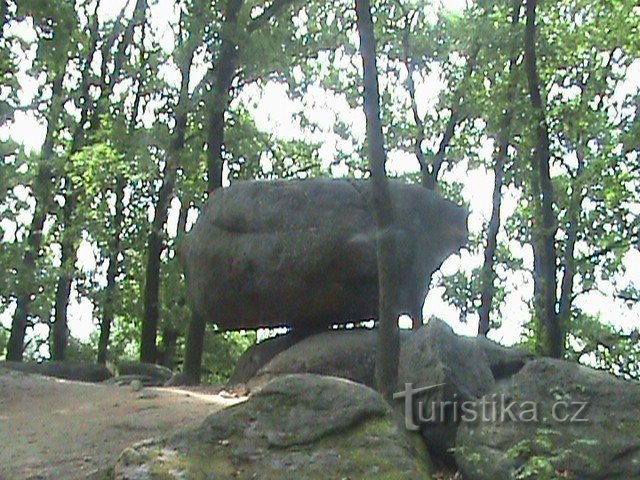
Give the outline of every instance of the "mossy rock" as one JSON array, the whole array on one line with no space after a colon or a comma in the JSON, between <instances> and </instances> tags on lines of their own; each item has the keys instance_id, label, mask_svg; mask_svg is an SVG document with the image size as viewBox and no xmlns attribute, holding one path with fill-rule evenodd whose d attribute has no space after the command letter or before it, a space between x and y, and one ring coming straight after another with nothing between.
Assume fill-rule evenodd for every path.
<instances>
[{"instance_id":1,"label":"mossy rock","mask_svg":"<svg viewBox=\"0 0 640 480\"><path fill-rule=\"evenodd\" d=\"M171 479L290 479L311 480L357 478L394 480L430 478L432 470L426 450L417 436L412 437L399 426L392 410L376 392L363 385L339 378L305 374L278 378L246 402L210 415L198 428L178 433L167 439L153 440L137 444L122 454L114 469L114 478L118 480Z\"/></svg>"},{"instance_id":2,"label":"mossy rock","mask_svg":"<svg viewBox=\"0 0 640 480\"><path fill-rule=\"evenodd\" d=\"M475 410L478 415L475 422L463 422L457 432L455 457L462 473L468 480L569 478L584 480L623 480L640 479L640 419L637 414L640 403L640 384L619 379L610 374L572 362L545 358L528 362L517 374L499 385L497 389L484 397Z\"/></svg>"}]
</instances>

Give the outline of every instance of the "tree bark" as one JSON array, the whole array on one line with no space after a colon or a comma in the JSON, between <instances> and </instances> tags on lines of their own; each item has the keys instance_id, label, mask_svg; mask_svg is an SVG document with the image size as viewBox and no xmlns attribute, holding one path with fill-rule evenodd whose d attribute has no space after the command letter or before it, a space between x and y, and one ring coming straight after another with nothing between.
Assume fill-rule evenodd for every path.
<instances>
[{"instance_id":1,"label":"tree bark","mask_svg":"<svg viewBox=\"0 0 640 480\"><path fill-rule=\"evenodd\" d=\"M175 368L176 360L177 341L180 335L180 331L169 327L164 327L162 335L162 344L161 355L159 355L160 364L173 370Z\"/></svg>"},{"instance_id":2,"label":"tree bark","mask_svg":"<svg viewBox=\"0 0 640 480\"><path fill-rule=\"evenodd\" d=\"M183 372L188 378L192 382L199 384L201 379L201 370L204 342L204 338L206 331L206 321L194 312L192 312L192 316L189 323L185 346Z\"/></svg>"},{"instance_id":3,"label":"tree bark","mask_svg":"<svg viewBox=\"0 0 640 480\"><path fill-rule=\"evenodd\" d=\"M222 187L223 180L225 125L225 115L231 100L230 92L236 72L236 64L240 47L235 39L236 32L238 28L238 15L244 4L244 0L228 0L225 9L225 19L221 31L221 43L220 52L214 73L212 106L210 113L210 123L208 135L208 191L212 192L216 189Z\"/></svg>"},{"instance_id":4,"label":"tree bark","mask_svg":"<svg viewBox=\"0 0 640 480\"><path fill-rule=\"evenodd\" d=\"M108 64L111 57L103 54L101 69L101 80L102 90L100 96L94 102L90 101L89 91L91 76L91 63L98 50L99 24L97 12L101 2L97 2L93 14L93 20L90 30L91 34L90 45L84 63L80 88L82 102L80 120L74 131L68 157L70 158L86 145L89 132L97 130L100 125L99 115L100 99L108 98L120 73L126 49L132 38L135 19L140 17L140 12L137 10L127 28L115 59L114 71L107 82L107 74ZM74 217L78 202L77 193L74 189L71 178L66 175L65 180L66 186L65 203L62 216L61 265L61 274L57 282L54 309L52 360L64 360L68 337L68 307L73 279L74 266L77 258L76 252L78 243L78 236L68 231L75 222ZM138 0L136 10L147 3L142 0ZM84 127L90 117L89 128Z\"/></svg>"},{"instance_id":5,"label":"tree bark","mask_svg":"<svg viewBox=\"0 0 640 480\"><path fill-rule=\"evenodd\" d=\"M578 238L579 220L579 211L582 201L581 187L579 181L583 170L584 160L583 152L579 148L577 154L579 164L578 168L578 172L574 180L573 189L570 197L567 215L569 216L566 234L566 241L563 264L564 268L561 284L558 312L559 320L563 325L568 325L571 319L571 309L573 301L574 280L576 272L575 251L575 246Z\"/></svg>"},{"instance_id":6,"label":"tree bark","mask_svg":"<svg viewBox=\"0 0 640 480\"><path fill-rule=\"evenodd\" d=\"M563 357L565 336L556 311L556 263L555 236L557 229L553 209L553 190L550 174L550 145L548 127L545 115L545 105L542 100L536 53L536 0L527 0L526 7L525 50L524 57L526 76L535 125L535 145L531 161L532 178L531 183L531 191L536 209L532 221L532 245L534 252L534 284L535 308L534 314L539 327L542 353L555 358Z\"/></svg>"},{"instance_id":7,"label":"tree bark","mask_svg":"<svg viewBox=\"0 0 640 480\"><path fill-rule=\"evenodd\" d=\"M119 176L116 181L115 196L115 214L113 220L114 229L115 229L111 247L110 249L109 264L107 271L107 285L105 291L105 296L102 320L100 324L100 332L98 346L97 363L105 364L108 358L108 352L111 330L115 316L115 306L117 291L117 278L119 271L119 258L121 247L121 238L124 221L124 190L126 182L122 176Z\"/></svg>"},{"instance_id":8,"label":"tree bark","mask_svg":"<svg viewBox=\"0 0 640 480\"><path fill-rule=\"evenodd\" d=\"M184 63L180 65L181 77L181 84L176 111L176 123L173 135L173 139L168 149L161 186L158 192L154 216L147 242L147 263L145 273L144 308L144 315L142 323L141 337L140 361L148 363L155 363L157 359L157 334L159 322L160 302L160 288L161 254L165 247L163 229L168 217L169 209L174 190L177 172L185 143L190 95L189 88L191 67L197 45L192 41L184 58Z\"/></svg>"},{"instance_id":9,"label":"tree bark","mask_svg":"<svg viewBox=\"0 0 640 480\"><path fill-rule=\"evenodd\" d=\"M117 296L117 276L120 270L119 259L125 218L124 205L124 190L126 186L126 179L120 174L116 179L114 192L115 196L115 212L113 220L114 237L110 247L109 262L107 273L107 285L105 292L103 315L100 324L100 334L99 338L97 362L103 364L107 362L111 330L115 317L115 308ZM138 84L127 129L130 136L135 133L137 114L139 110L142 97L142 75L139 74L137 80Z\"/></svg>"},{"instance_id":10,"label":"tree bark","mask_svg":"<svg viewBox=\"0 0 640 480\"><path fill-rule=\"evenodd\" d=\"M496 277L494 263L495 265L495 255L497 248L497 238L500 227L500 219L502 199L502 188L504 180L504 170L507 157L508 142L503 139L496 157L494 165L494 187L492 199L492 212L487 231L487 241L484 252L484 260L481 275L481 304L479 310L479 319L478 334L486 336L491 328L490 316L495 292L494 282Z\"/></svg>"},{"instance_id":11,"label":"tree bark","mask_svg":"<svg viewBox=\"0 0 640 480\"><path fill-rule=\"evenodd\" d=\"M63 81L65 73L64 69L53 79L51 103L47 120L47 131L36 178L33 191L36 203L34 215L29 230L27 245L22 261L22 270L20 274L16 294L16 309L13 317L10 335L7 345L6 356L7 361L22 361L26 331L29 324L29 320L31 303L35 294L33 285L36 277L36 262L40 255L40 249L42 244L44 224L52 201L52 193L53 171L51 163L54 152L54 134L57 129L63 103Z\"/></svg>"},{"instance_id":12,"label":"tree bark","mask_svg":"<svg viewBox=\"0 0 640 480\"><path fill-rule=\"evenodd\" d=\"M7 0L0 0L0 35L1 37L4 26L7 22L8 18L8 4Z\"/></svg>"},{"instance_id":13,"label":"tree bark","mask_svg":"<svg viewBox=\"0 0 640 480\"><path fill-rule=\"evenodd\" d=\"M357 27L360 38L360 51L363 63L363 102L366 120L366 129L372 186L372 200L378 232L377 253L379 288L379 315L380 329L378 337L375 374L377 388L386 399L390 401L396 389L399 357L399 343L398 318L400 313L397 303L398 294L397 287L396 243L393 232L393 212L389 184L386 174L386 153L380 115L380 101L376 55L376 42L369 0L356 0Z\"/></svg>"},{"instance_id":14,"label":"tree bark","mask_svg":"<svg viewBox=\"0 0 640 480\"><path fill-rule=\"evenodd\" d=\"M491 314L495 293L494 283L496 278L495 267L495 258L497 247L497 238L500 228L500 220L502 201L502 189L504 182L504 175L508 157L509 140L511 136L511 125L514 111L508 102L500 123L498 135L499 147L494 163L494 188L492 198L492 212L487 231L487 239L484 254L484 260L481 272L481 304L479 310L479 316L478 335L487 335L491 328ZM509 79L504 101L510 102L516 91L518 83L514 73L517 66L517 59L520 48L514 48L509 61L508 71ZM515 28L519 22L522 5L521 0L515 0L511 20L512 30L515 34Z\"/></svg>"},{"instance_id":15,"label":"tree bark","mask_svg":"<svg viewBox=\"0 0 640 480\"><path fill-rule=\"evenodd\" d=\"M213 78L213 95L209 121L207 160L208 184L208 193L222 187L223 179L225 128L225 114L231 101L231 96L230 92L236 72L236 63L240 48L234 37L238 27L238 15L244 4L244 0L228 0L226 4L224 21L221 31L221 47ZM203 341L206 330L205 321L193 312L189 325L185 346L183 373L192 381L196 383L200 383Z\"/></svg>"},{"instance_id":16,"label":"tree bark","mask_svg":"<svg viewBox=\"0 0 640 480\"><path fill-rule=\"evenodd\" d=\"M64 227L63 240L61 243L61 265L62 271L58 279L56 290L54 308L54 321L52 327L52 342L51 359L55 361L61 361L65 360L65 356L69 332L67 318L67 314L72 282L72 273L64 269L72 268L70 258L75 259L75 255L72 251L75 247L75 242L71 240L71 233L66 230L71 228L72 221L71 217L73 206L68 203L63 206Z\"/></svg>"},{"instance_id":17,"label":"tree bark","mask_svg":"<svg viewBox=\"0 0 640 480\"><path fill-rule=\"evenodd\" d=\"M225 16L221 31L221 47L214 73L212 105L209 118L208 144L207 157L208 190L209 194L222 186L223 180L225 130L225 115L232 98L231 92L233 81L237 74L237 61L241 47L236 40L237 30L246 26L238 24L238 15L245 4L244 0L227 0L224 11ZM201 375L201 369L203 338L206 330L204 320L194 313L190 321L185 347L185 353L183 373L191 380L199 383ZM283 9L294 2L294 0L274 0L261 15L250 22L246 27L249 34L255 34Z\"/></svg>"}]
</instances>

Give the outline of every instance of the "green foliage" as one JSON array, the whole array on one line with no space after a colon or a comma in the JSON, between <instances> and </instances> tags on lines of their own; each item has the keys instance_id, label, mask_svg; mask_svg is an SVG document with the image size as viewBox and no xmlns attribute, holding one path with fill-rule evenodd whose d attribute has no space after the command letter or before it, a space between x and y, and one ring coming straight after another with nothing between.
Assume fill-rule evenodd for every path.
<instances>
[{"instance_id":1,"label":"green foliage","mask_svg":"<svg viewBox=\"0 0 640 480\"><path fill-rule=\"evenodd\" d=\"M173 181L171 216L162 232L165 246L161 259L160 326L179 330L183 338L190 315L177 249L183 231L175 228L176 218L188 216L187 229L205 200L210 113L217 94L211 81L220 62L222 37L238 44L225 132L224 156L230 182L243 179L305 178L335 173L360 177L367 176L361 125L361 72L352 1L287 2L271 17L269 7L279 2L245 1L236 26L222 27L224 2L185 0L159 24L150 20L151 11L133 12L129 6L109 19L95 16L96 0L23 0L11 3L0 42L0 126L0 165L0 264L6 273L0 280L0 313L10 311L21 286L28 285L33 294L30 319L36 326L49 325L56 286L61 273L73 275L73 292L93 305L94 325L91 347L71 341L70 356L85 359L97 343L97 330L110 301L115 311L110 354L113 359L137 354L145 275L147 240L161 185ZM563 0L539 4L538 59L551 141L558 289L567 270L575 271L569 293L568 356L628 378L638 378L639 349L630 325L623 333L578 308L580 296L611 284L618 299L637 306L637 285L616 284L624 268L625 254L639 245L638 198L640 194L638 96L629 85L627 72L640 55L639 10L632 1ZM508 140L503 192L516 198L515 212L502 220L495 262L493 322L507 324L505 299L520 288L513 279L531 279L530 250L537 200L532 198L530 161L534 131L522 59L524 22L522 9L514 13L514 1L470 2L465 11L452 13L425 2L376 0L375 5L385 143L403 178L418 183L417 159L421 154L429 166L442 159L438 189L454 201L465 203L466 171L492 171L497 144ZM265 131L255 117L254 103L275 83L282 84L295 104L295 132ZM223 381L252 335L208 334L205 366L211 381ZM467 268L442 280L446 300L458 309L462 320L472 320L479 306L480 268ZM21 114L50 127L51 158L6 137ZM46 228L30 275L23 263L34 204L46 205ZM473 259L481 258L486 244L486 218L483 226L473 232L468 249ZM60 266L60 245L66 237L82 247L83 255ZM114 257L118 262L115 291L107 291L105 272ZM178 119L186 115L184 145L174 159ZM115 222L118 182L123 182L123 220ZM346 115L326 111L325 102L348 105ZM52 99L53 81L63 73L65 80L57 97ZM444 134L452 120L456 120L451 139L444 143ZM185 68L192 74L186 90L180 84ZM535 345L539 333L532 324L527 339ZM64 217L68 198L74 200L73 216ZM166 164L176 162L175 178L168 178ZM43 337L28 346L38 356Z\"/></svg>"},{"instance_id":2,"label":"green foliage","mask_svg":"<svg viewBox=\"0 0 640 480\"><path fill-rule=\"evenodd\" d=\"M602 319L579 312L568 329L570 333L568 340L568 355L570 359L580 361L630 380L640 380L640 343L638 339L638 329L633 330L631 334L625 333L618 328L612 326Z\"/></svg>"},{"instance_id":3,"label":"green foliage","mask_svg":"<svg viewBox=\"0 0 640 480\"><path fill-rule=\"evenodd\" d=\"M66 360L91 363L95 361L96 355L96 349L93 343L86 343L70 335L66 353Z\"/></svg>"},{"instance_id":4,"label":"green foliage","mask_svg":"<svg viewBox=\"0 0 640 480\"><path fill-rule=\"evenodd\" d=\"M252 345L256 343L256 333L240 331L238 332L227 332L209 331L205 337L205 342L203 362L203 380L207 383L216 384L225 383L229 378L240 356Z\"/></svg>"},{"instance_id":5,"label":"green foliage","mask_svg":"<svg viewBox=\"0 0 640 480\"><path fill-rule=\"evenodd\" d=\"M515 479L520 480L559 480L573 477L572 472L559 470L558 466L563 460L579 456L588 463L593 463L589 458L570 448L562 448L561 434L557 431L544 428L538 428L534 437L529 440L524 440L509 448L507 452L508 456L523 462L516 472ZM581 439L574 442L578 444L593 445L595 441L588 439Z\"/></svg>"},{"instance_id":6,"label":"green foliage","mask_svg":"<svg viewBox=\"0 0 640 480\"><path fill-rule=\"evenodd\" d=\"M558 450L554 445L553 438L558 436L559 432L546 429L538 429L535 437L531 440L523 440L512 447L506 452L509 456L515 459L525 459L525 461L518 470L516 476L517 480L528 480L532 479L547 480L558 480L561 478L560 473L556 470L555 463L569 456L572 452L569 450Z\"/></svg>"}]
</instances>

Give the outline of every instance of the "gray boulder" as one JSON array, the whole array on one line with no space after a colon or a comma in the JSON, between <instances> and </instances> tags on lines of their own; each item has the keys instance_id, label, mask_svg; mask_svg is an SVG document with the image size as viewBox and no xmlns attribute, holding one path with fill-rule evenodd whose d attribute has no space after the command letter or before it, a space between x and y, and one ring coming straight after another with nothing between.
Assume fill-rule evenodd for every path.
<instances>
[{"instance_id":1,"label":"gray boulder","mask_svg":"<svg viewBox=\"0 0 640 480\"><path fill-rule=\"evenodd\" d=\"M402 390L408 383L415 389L434 387L413 396L413 425L418 425L430 451L438 455L446 455L454 445L459 416L463 402L479 399L495 387L495 382L487 356L474 337L467 337L456 335L450 326L441 320L432 318L427 324L416 331L402 344L399 368L399 385Z\"/></svg>"},{"instance_id":2,"label":"gray boulder","mask_svg":"<svg viewBox=\"0 0 640 480\"><path fill-rule=\"evenodd\" d=\"M290 333L280 335L267 339L248 348L239 359L231 375L228 383L229 385L246 384L253 378L260 369L272 360L275 356L288 349L303 339L304 337Z\"/></svg>"},{"instance_id":3,"label":"gray boulder","mask_svg":"<svg viewBox=\"0 0 640 480\"><path fill-rule=\"evenodd\" d=\"M191 307L205 320L225 329L289 326L305 330L319 330L332 324L373 318L377 315L378 295L376 252L376 228L371 205L371 184L366 181L327 179L300 181L239 182L213 193L193 229L185 238L180 253L185 269ZM418 317L433 271L451 254L465 244L467 239L466 212L431 190L391 180L391 193L397 225L383 234L393 235L397 243L399 269L404 272L400 305L414 319Z\"/></svg>"},{"instance_id":4,"label":"gray boulder","mask_svg":"<svg viewBox=\"0 0 640 480\"><path fill-rule=\"evenodd\" d=\"M200 427L178 433L169 438L144 442L127 449L120 457L114 469L114 478L118 480L177 479L190 478L197 479L224 478L276 480L285 479L316 480L331 479L401 479L429 478L432 472L428 457L423 446L396 424L392 410L378 394L365 386L342 379L312 375L291 375L275 380L246 402L220 411L208 417Z\"/></svg>"},{"instance_id":5,"label":"gray boulder","mask_svg":"<svg viewBox=\"0 0 640 480\"><path fill-rule=\"evenodd\" d=\"M191 386L195 386L199 385L199 381L196 381L190 376L184 372L178 372L173 375L164 385L166 387L178 387Z\"/></svg>"},{"instance_id":6,"label":"gray boulder","mask_svg":"<svg viewBox=\"0 0 640 480\"><path fill-rule=\"evenodd\" d=\"M531 361L535 357L532 353L521 348L513 347L506 347L490 340L483 336L476 337L476 342L486 356L492 373L496 381L513 375L522 369L527 362Z\"/></svg>"},{"instance_id":7,"label":"gray boulder","mask_svg":"<svg viewBox=\"0 0 640 480\"><path fill-rule=\"evenodd\" d=\"M375 387L375 365L377 334L377 330L359 328L355 329L335 330L311 336L297 343L293 346L274 357L271 361L257 371L253 378L249 382L250 390L256 390L278 376L297 373L310 373L345 378L371 387ZM402 332L402 339L407 336L409 332Z\"/></svg>"},{"instance_id":8,"label":"gray boulder","mask_svg":"<svg viewBox=\"0 0 640 480\"><path fill-rule=\"evenodd\" d=\"M461 424L457 434L456 461L467 479L472 480L531 478L572 478L583 480L625 480L640 479L640 384L623 381L609 374L574 363L560 360L541 359L528 362L514 377L499 383L499 387L481 400L475 407L475 419L471 413Z\"/></svg>"},{"instance_id":9,"label":"gray boulder","mask_svg":"<svg viewBox=\"0 0 640 480\"><path fill-rule=\"evenodd\" d=\"M47 361L42 363L26 362L0 362L0 366L10 369L26 373L36 374L63 379L86 382L101 382L113 377L113 373L104 365L85 362L63 361Z\"/></svg>"},{"instance_id":10,"label":"gray boulder","mask_svg":"<svg viewBox=\"0 0 640 480\"><path fill-rule=\"evenodd\" d=\"M117 370L118 376L125 377L135 376L140 377L140 381L147 386L161 386L163 385L172 378L173 373L169 368L155 364L132 361L120 361L117 366Z\"/></svg>"}]
</instances>

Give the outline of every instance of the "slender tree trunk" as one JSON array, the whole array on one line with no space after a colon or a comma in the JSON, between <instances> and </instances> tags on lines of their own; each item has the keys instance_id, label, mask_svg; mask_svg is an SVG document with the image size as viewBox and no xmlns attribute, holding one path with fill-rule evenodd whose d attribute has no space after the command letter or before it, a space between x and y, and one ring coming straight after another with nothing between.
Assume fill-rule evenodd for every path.
<instances>
[{"instance_id":1,"label":"slender tree trunk","mask_svg":"<svg viewBox=\"0 0 640 480\"><path fill-rule=\"evenodd\" d=\"M431 190L435 190L439 173L444 163L447 150L455 133L456 126L458 125L459 119L459 115L455 106L448 121L448 122L437 152L436 153L433 162L428 170L424 172L422 176L423 186Z\"/></svg>"},{"instance_id":2,"label":"slender tree trunk","mask_svg":"<svg viewBox=\"0 0 640 480\"><path fill-rule=\"evenodd\" d=\"M366 129L369 152L368 151L372 183L372 197L375 217L378 230L377 253L379 288L379 314L380 328L377 345L376 368L375 372L377 388L387 400L391 400L396 389L399 357L399 337L398 324L399 310L397 302L398 295L397 286L396 244L394 236L393 209L389 185L385 170L386 160L386 153L380 115L380 102L376 56L376 42L369 0L356 0L357 26L360 38L360 51L363 62L363 101L366 120Z\"/></svg>"},{"instance_id":3,"label":"slender tree trunk","mask_svg":"<svg viewBox=\"0 0 640 480\"><path fill-rule=\"evenodd\" d=\"M573 301L574 280L576 272L575 249L580 226L579 214L583 198L581 190L581 179L584 169L584 152L582 147L578 146L576 150L578 165L577 171L574 178L567 212L568 220L563 264L564 268L561 285L559 304L559 320L564 326L568 325L571 319L571 309Z\"/></svg>"},{"instance_id":4,"label":"slender tree trunk","mask_svg":"<svg viewBox=\"0 0 640 480\"><path fill-rule=\"evenodd\" d=\"M168 178L174 174L168 172L174 168L167 163L165 170L165 180L159 192L155 214L147 244L147 261L145 273L146 277L144 295L144 314L141 331L140 362L155 363L157 354L156 342L159 319L159 295L161 260L161 254L164 247L163 236L163 228L166 221L168 206L171 192L173 188L173 179Z\"/></svg>"},{"instance_id":5,"label":"slender tree trunk","mask_svg":"<svg viewBox=\"0 0 640 480\"><path fill-rule=\"evenodd\" d=\"M0 0L0 36L2 36L2 32L5 24L7 23L8 11L8 4L7 0Z\"/></svg>"},{"instance_id":6,"label":"slender tree trunk","mask_svg":"<svg viewBox=\"0 0 640 480\"><path fill-rule=\"evenodd\" d=\"M116 181L115 196L115 213L113 221L115 231L110 250L109 265L107 271L107 284L105 292L105 296L103 314L100 326L100 332L98 346L97 362L101 364L105 364L108 357L108 350L111 330L115 315L115 304L117 292L117 278L119 270L119 257L121 249L121 237L124 221L124 195L125 181L123 177L119 176Z\"/></svg>"},{"instance_id":7,"label":"slender tree trunk","mask_svg":"<svg viewBox=\"0 0 640 480\"><path fill-rule=\"evenodd\" d=\"M236 72L236 64L240 48L235 39L235 31L239 28L238 21L238 15L244 4L244 0L228 0L225 9L225 19L222 29L222 43L219 57L214 74L212 107L210 113L210 122L208 138L208 191L212 192L216 189L222 187L222 178L224 162L225 115L231 100L230 92Z\"/></svg>"},{"instance_id":8,"label":"slender tree trunk","mask_svg":"<svg viewBox=\"0 0 640 480\"><path fill-rule=\"evenodd\" d=\"M210 112L209 123L207 161L208 183L208 193L222 187L223 179L225 132L225 114L231 101L231 91L236 73L236 64L241 47L235 40L238 28L245 28L238 21L238 16L245 3L244 0L227 0L224 11L225 15L221 33L221 46L214 74L212 107ZM185 347L184 362L184 373L190 380L198 383L200 381L203 341L203 337L206 330L204 320L194 313L190 321ZM248 34L253 34L265 25L283 9L294 2L294 0L275 0L268 5L262 14L253 20L247 27Z\"/></svg>"},{"instance_id":9,"label":"slender tree trunk","mask_svg":"<svg viewBox=\"0 0 640 480\"><path fill-rule=\"evenodd\" d=\"M160 362L162 365L173 370L175 368L176 360L177 341L180 335L179 331L173 328L165 327L162 334L162 346Z\"/></svg>"},{"instance_id":10,"label":"slender tree trunk","mask_svg":"<svg viewBox=\"0 0 640 480\"><path fill-rule=\"evenodd\" d=\"M504 180L504 170L507 157L508 142L503 139L495 159L494 168L494 187L492 199L492 212L487 231L487 240L484 252L484 261L481 274L481 304L479 310L479 319L478 334L486 336L491 327L490 317L495 291L494 282L496 277L494 265L495 261L495 255L497 248L497 238L500 226L500 219L502 199L502 188Z\"/></svg>"},{"instance_id":11,"label":"slender tree trunk","mask_svg":"<svg viewBox=\"0 0 640 480\"><path fill-rule=\"evenodd\" d=\"M124 194L127 180L120 174L116 179L114 191L115 197L115 213L113 219L114 238L110 247L109 262L107 273L107 285L105 291L103 314L100 324L100 333L98 347L97 363L105 364L108 358L108 351L112 326L115 319L115 310L117 295L117 279L120 269L119 258L121 254L121 245L125 219ZM142 73L140 72L136 75L137 87L135 96L131 111L131 117L128 122L127 131L129 136L133 136L135 132L137 119L143 94L142 90L143 80ZM103 79L105 70L103 62Z\"/></svg>"},{"instance_id":12,"label":"slender tree trunk","mask_svg":"<svg viewBox=\"0 0 640 480\"><path fill-rule=\"evenodd\" d=\"M54 306L54 313L52 341L52 359L60 361L65 359L65 354L69 335L68 326L68 308L77 257L78 237L75 233L70 231L75 225L75 213L78 203L77 193L69 176L65 176L64 180L66 189L64 206L62 211L61 226L61 273L57 282ZM81 108L80 120L77 124L73 134L68 156L69 159L85 146L88 134L92 127L98 127L93 121L93 117L98 115L94 106L92 120L88 131L84 129L89 117L92 105L89 94L92 73L91 64L98 50L99 32L99 21L97 12L100 5L100 1L95 4L92 16L93 20L90 29L90 40L83 66L82 79L80 88ZM102 72L106 70L109 57L103 57L102 64ZM103 75L102 84L107 85L106 79Z\"/></svg>"},{"instance_id":13,"label":"slender tree trunk","mask_svg":"<svg viewBox=\"0 0 640 480\"><path fill-rule=\"evenodd\" d=\"M72 282L72 273L64 269L72 268L70 258L75 259L75 242L71 239L72 235L68 230L72 228L72 219L70 216L74 207L67 203L63 208L64 226L64 230L62 234L61 251L61 263L62 271L58 279L56 290L54 308L54 320L52 328L52 349L51 356L52 360L59 361L65 360L65 356L69 333L68 329L67 314Z\"/></svg>"},{"instance_id":14,"label":"slender tree trunk","mask_svg":"<svg viewBox=\"0 0 640 480\"><path fill-rule=\"evenodd\" d=\"M511 136L510 126L512 122L513 114L512 106L508 106L502 116L498 137L499 143L498 151L494 163L494 188L492 198L492 212L487 231L487 239L484 254L484 260L481 272L481 304L479 310L479 316L478 335L486 336L491 328L491 314L495 293L494 283L496 278L495 267L495 258L497 247L497 238L500 228L500 220L502 201L502 189L504 182L504 175L508 157L509 140ZM520 49L516 48L512 53L509 62L509 81L505 97L507 103L515 95L518 84L517 79L514 74ZM515 27L519 24L522 5L521 0L515 0L511 17L512 30L515 34Z\"/></svg>"},{"instance_id":15,"label":"slender tree trunk","mask_svg":"<svg viewBox=\"0 0 640 480\"><path fill-rule=\"evenodd\" d=\"M181 205L177 225L177 236L179 237L185 233L186 233L188 216L189 210L191 206L190 202L183 198L181 201Z\"/></svg>"},{"instance_id":16,"label":"slender tree trunk","mask_svg":"<svg viewBox=\"0 0 640 480\"><path fill-rule=\"evenodd\" d=\"M542 98L536 55L536 0L526 0L525 52L524 58L528 87L535 123L535 146L532 158L532 172L531 189L536 207L532 227L532 245L534 250L535 316L539 326L543 352L548 356L559 358L563 356L565 336L556 311L556 264L555 235L557 230L553 209L553 191L550 174L550 146L548 128L545 115L545 107Z\"/></svg>"},{"instance_id":17,"label":"slender tree trunk","mask_svg":"<svg viewBox=\"0 0 640 480\"><path fill-rule=\"evenodd\" d=\"M29 231L26 248L22 261L22 270L19 275L19 281L16 294L16 310L13 317L10 337L7 344L6 359L10 361L22 361L26 331L29 324L30 309L32 300L35 295L34 283L36 278L36 262L40 255L40 249L42 244L44 224L51 204L53 173L51 163L54 152L54 134L57 128L62 107L62 101L64 70L55 77L52 86L52 95L51 104L47 121L47 131L42 150L40 163L33 191L36 203L34 215Z\"/></svg>"},{"instance_id":18,"label":"slender tree trunk","mask_svg":"<svg viewBox=\"0 0 640 480\"><path fill-rule=\"evenodd\" d=\"M144 309L144 315L142 323L140 358L142 362L155 363L157 359L157 334L159 322L160 302L160 287L161 255L165 247L164 242L163 228L167 220L170 204L173 195L178 166L185 144L189 96L190 71L196 47L195 42L184 57L184 62L180 67L182 77L179 97L176 109L176 125L173 133L174 137L169 148L163 174L162 183L158 193L154 217L148 239L147 246L147 262L145 274Z\"/></svg>"},{"instance_id":19,"label":"slender tree trunk","mask_svg":"<svg viewBox=\"0 0 640 480\"><path fill-rule=\"evenodd\" d=\"M223 179L225 124L225 115L231 100L230 92L236 72L236 63L240 47L234 39L235 31L239 28L238 21L238 15L244 4L244 0L228 0L226 4L224 23L222 27L221 38L222 43L220 53L214 74L213 87L213 96L208 137L208 162L207 166L208 176L208 189L210 193L217 189L222 187ZM200 383L203 341L203 337L206 331L205 320L193 312L189 325L185 347L183 371L190 380L196 383Z\"/></svg>"},{"instance_id":20,"label":"slender tree trunk","mask_svg":"<svg viewBox=\"0 0 640 480\"><path fill-rule=\"evenodd\" d=\"M206 321L194 312L192 312L192 316L189 323L187 335L185 343L185 348L183 372L191 382L200 383L201 377L201 368L204 344L204 338L206 331Z\"/></svg>"}]
</instances>

